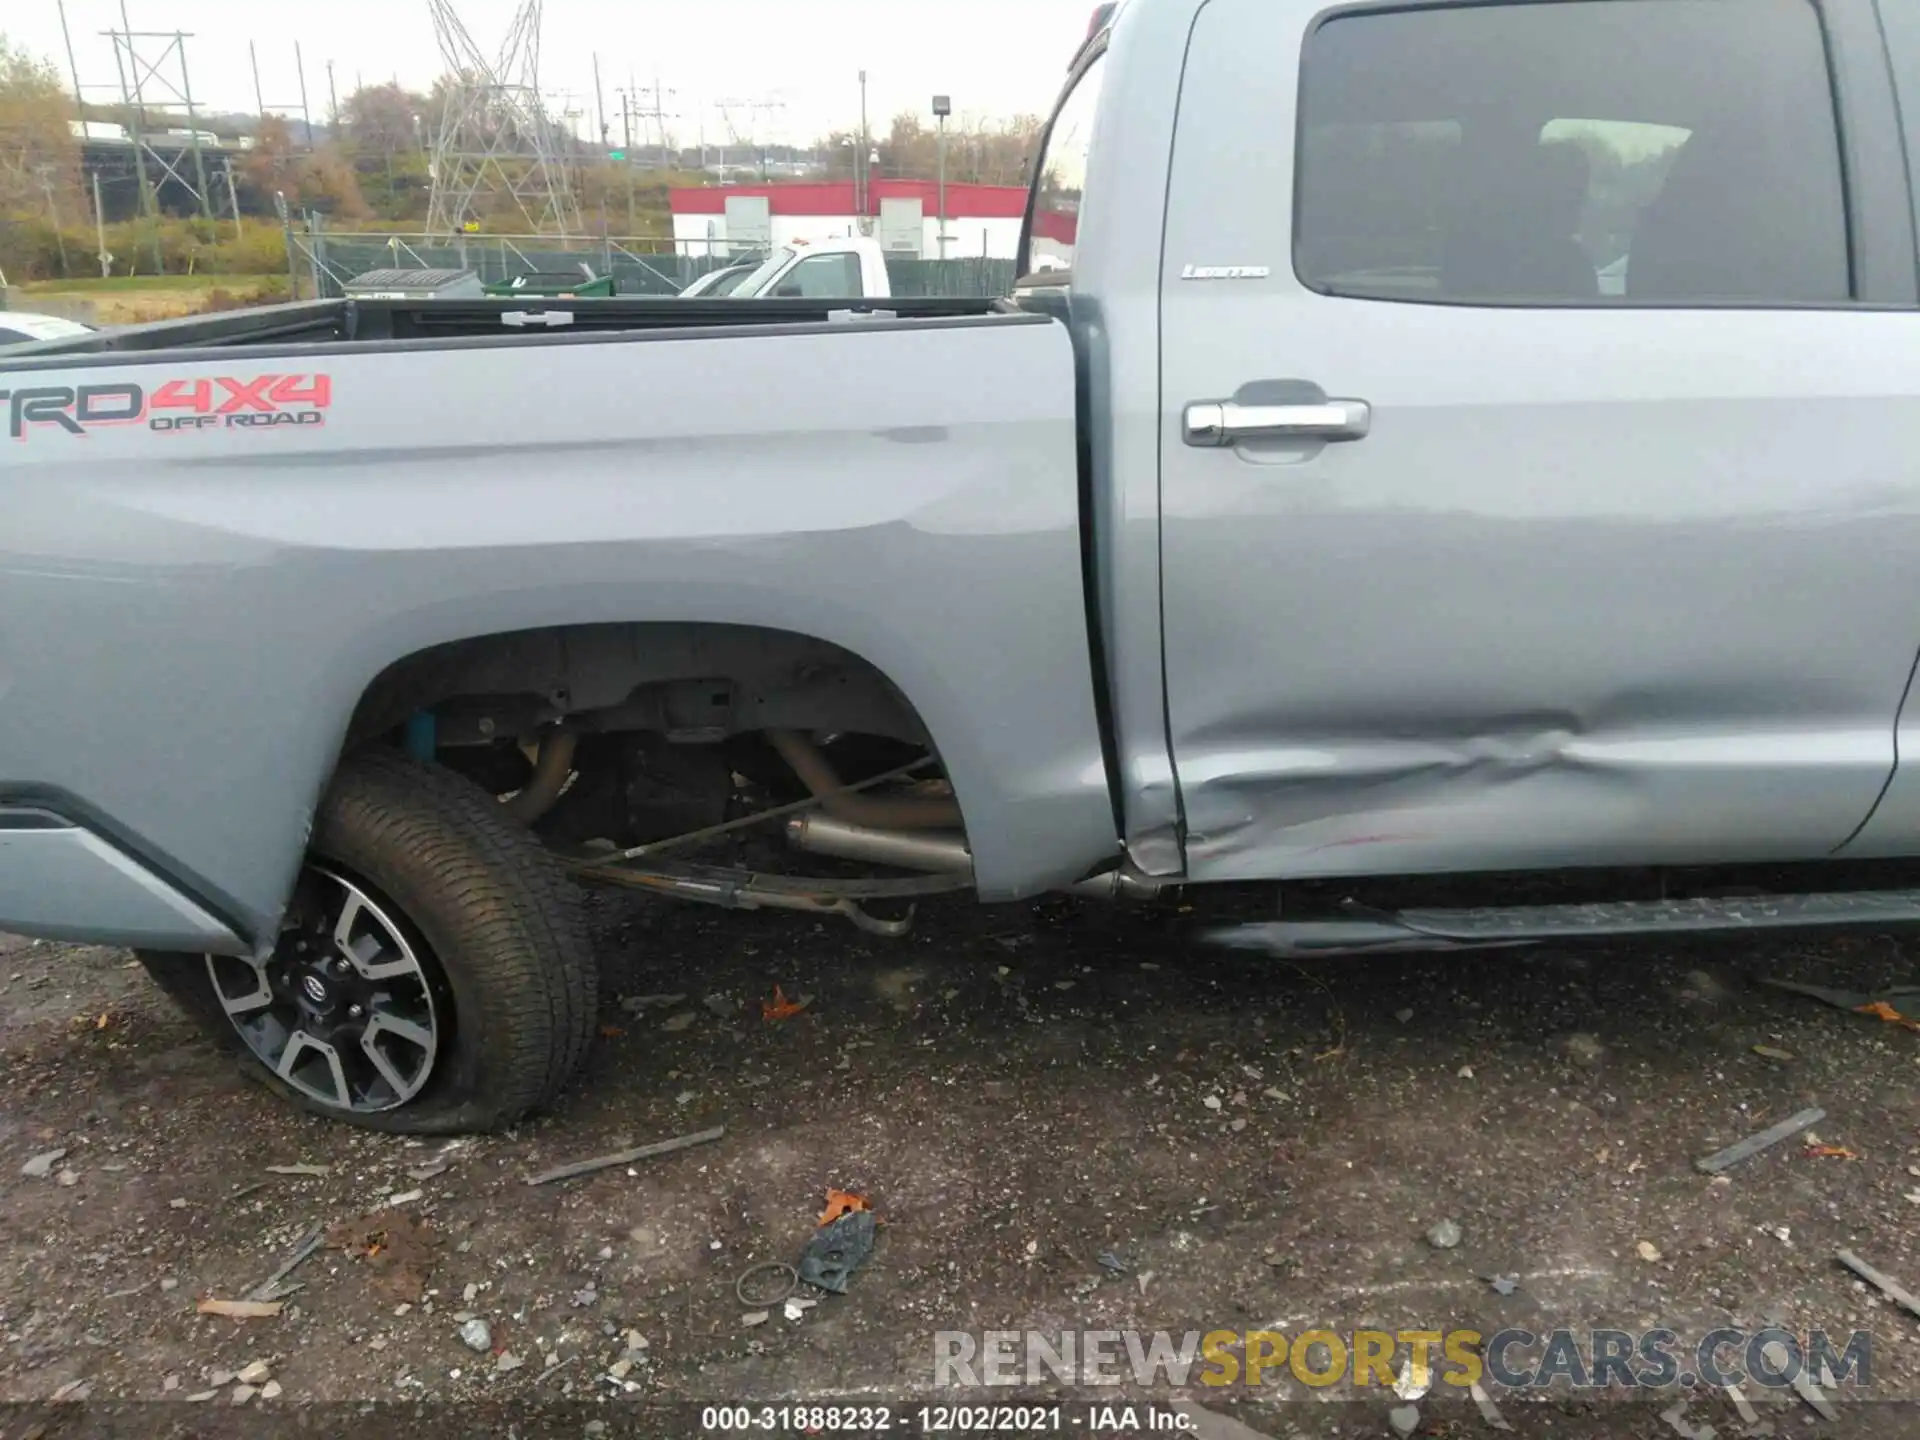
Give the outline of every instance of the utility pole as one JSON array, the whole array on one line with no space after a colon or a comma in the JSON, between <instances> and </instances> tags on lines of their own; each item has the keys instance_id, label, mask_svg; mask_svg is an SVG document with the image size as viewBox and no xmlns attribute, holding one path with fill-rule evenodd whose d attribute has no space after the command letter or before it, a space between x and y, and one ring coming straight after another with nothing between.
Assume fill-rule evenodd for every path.
<instances>
[{"instance_id":1,"label":"utility pole","mask_svg":"<svg viewBox=\"0 0 1920 1440\"><path fill-rule=\"evenodd\" d=\"M61 28L73 84L77 116L84 122L84 105L73 45L65 11L64 0L56 0Z\"/></svg>"},{"instance_id":2,"label":"utility pole","mask_svg":"<svg viewBox=\"0 0 1920 1440\"><path fill-rule=\"evenodd\" d=\"M43 164L35 167L46 197L49 219L54 232L59 253L62 277L71 278L71 273L53 186L54 168L50 165Z\"/></svg>"},{"instance_id":3,"label":"utility pole","mask_svg":"<svg viewBox=\"0 0 1920 1440\"><path fill-rule=\"evenodd\" d=\"M858 214L863 218L867 215L869 207L870 174L868 169L870 149L868 134L867 103L867 72L862 68L858 73L861 97L860 104L860 138L856 153L856 205Z\"/></svg>"},{"instance_id":4,"label":"utility pole","mask_svg":"<svg viewBox=\"0 0 1920 1440\"><path fill-rule=\"evenodd\" d=\"M600 143L603 150L608 148L609 129L605 114L603 93L598 56L595 51L592 56L592 62L595 88L596 116Z\"/></svg>"},{"instance_id":5,"label":"utility pole","mask_svg":"<svg viewBox=\"0 0 1920 1440\"><path fill-rule=\"evenodd\" d=\"M629 165L631 161L632 141L631 110L631 91L621 91L621 106L623 126L623 150L627 153Z\"/></svg>"},{"instance_id":6,"label":"utility pole","mask_svg":"<svg viewBox=\"0 0 1920 1440\"><path fill-rule=\"evenodd\" d=\"M106 247L99 175L97 170L91 173L91 178L96 226L97 258L103 280L109 278L111 273L112 256Z\"/></svg>"},{"instance_id":7,"label":"utility pole","mask_svg":"<svg viewBox=\"0 0 1920 1440\"><path fill-rule=\"evenodd\" d=\"M229 158L225 166L224 172L235 228L236 241L243 236L243 227L231 159Z\"/></svg>"},{"instance_id":8,"label":"utility pole","mask_svg":"<svg viewBox=\"0 0 1920 1440\"><path fill-rule=\"evenodd\" d=\"M174 42L181 68L182 91L181 97L186 106L190 148L192 153L202 213L205 218L212 220L215 213L200 144L197 120L187 73L183 33L175 31Z\"/></svg>"},{"instance_id":9,"label":"utility pole","mask_svg":"<svg viewBox=\"0 0 1920 1440\"><path fill-rule=\"evenodd\" d=\"M299 42L296 40L294 44L296 55L296 66L299 77L301 108L305 130L307 148L310 153L314 149L313 134L304 71L304 63Z\"/></svg>"},{"instance_id":10,"label":"utility pole","mask_svg":"<svg viewBox=\"0 0 1920 1440\"><path fill-rule=\"evenodd\" d=\"M938 257L942 262L947 259L946 155L947 149L947 120L951 110L951 96L937 94L933 99L933 112L937 120L938 132L937 146L938 162L937 199Z\"/></svg>"},{"instance_id":11,"label":"utility pole","mask_svg":"<svg viewBox=\"0 0 1920 1440\"><path fill-rule=\"evenodd\" d=\"M329 129L331 138L337 139L339 127L339 110L335 88L334 61L329 59L326 63L330 108L329 117Z\"/></svg>"},{"instance_id":12,"label":"utility pole","mask_svg":"<svg viewBox=\"0 0 1920 1440\"><path fill-rule=\"evenodd\" d=\"M257 52L254 42L250 39L249 48L253 79L256 96L257 117L263 121L266 115L257 57Z\"/></svg>"}]
</instances>

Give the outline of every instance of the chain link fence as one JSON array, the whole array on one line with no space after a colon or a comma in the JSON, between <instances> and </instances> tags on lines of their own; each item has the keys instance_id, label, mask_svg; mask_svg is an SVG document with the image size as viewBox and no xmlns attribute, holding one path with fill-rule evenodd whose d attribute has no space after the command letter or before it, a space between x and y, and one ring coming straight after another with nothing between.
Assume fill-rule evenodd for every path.
<instances>
[{"instance_id":1,"label":"chain link fence","mask_svg":"<svg viewBox=\"0 0 1920 1440\"><path fill-rule=\"evenodd\" d=\"M304 271L301 285L320 297L340 297L346 282L360 274L385 267L471 269L488 285L528 273L613 275L618 295L675 295L703 274L738 262L727 258L647 251L643 242L603 240L575 248L552 248L552 237L475 236L431 243L423 236L339 234L314 229L293 231L290 238L295 269ZM993 298L1010 294L1015 277L1012 259L975 257L945 260L887 259L892 294L902 297Z\"/></svg>"}]
</instances>

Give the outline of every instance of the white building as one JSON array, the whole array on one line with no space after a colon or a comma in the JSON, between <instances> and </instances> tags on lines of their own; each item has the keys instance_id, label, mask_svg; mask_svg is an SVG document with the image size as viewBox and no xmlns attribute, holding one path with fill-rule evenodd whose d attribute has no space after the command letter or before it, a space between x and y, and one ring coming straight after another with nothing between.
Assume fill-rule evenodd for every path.
<instances>
[{"instance_id":1,"label":"white building","mask_svg":"<svg viewBox=\"0 0 1920 1440\"><path fill-rule=\"evenodd\" d=\"M814 241L870 232L890 256L919 259L940 258L940 189L935 181L874 179L864 226L852 181L742 184L672 190L669 196L677 251L692 255L727 255L761 252L796 241ZM1014 258L1028 195L1022 187L950 183L945 187L947 258Z\"/></svg>"}]
</instances>

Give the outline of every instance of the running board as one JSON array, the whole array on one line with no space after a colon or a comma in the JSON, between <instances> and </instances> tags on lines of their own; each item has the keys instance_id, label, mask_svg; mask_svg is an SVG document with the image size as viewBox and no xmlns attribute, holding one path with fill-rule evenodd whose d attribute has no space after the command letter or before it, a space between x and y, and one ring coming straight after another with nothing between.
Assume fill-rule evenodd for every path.
<instances>
[{"instance_id":1,"label":"running board","mask_svg":"<svg viewBox=\"0 0 1920 1440\"><path fill-rule=\"evenodd\" d=\"M1313 955L1504 948L1554 940L1666 935L1693 935L1834 929L1884 929L1920 924L1920 889L1714 899L1659 900L1531 906L1384 911L1347 901L1343 918L1256 922L1210 929L1201 938L1216 944L1283 955Z\"/></svg>"}]
</instances>

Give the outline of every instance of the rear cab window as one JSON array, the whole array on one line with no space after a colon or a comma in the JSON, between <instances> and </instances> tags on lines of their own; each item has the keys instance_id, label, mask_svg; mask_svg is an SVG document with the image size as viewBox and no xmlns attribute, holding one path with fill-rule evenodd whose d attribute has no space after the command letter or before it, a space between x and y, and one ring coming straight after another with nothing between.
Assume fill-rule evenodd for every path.
<instances>
[{"instance_id":1,"label":"rear cab window","mask_svg":"<svg viewBox=\"0 0 1920 1440\"><path fill-rule=\"evenodd\" d=\"M1030 202L1027 241L1017 270L1023 277L1043 277L1071 272L1077 243L1080 211L1092 147L1094 122L1107 67L1104 49L1092 56L1063 97L1047 129L1035 168Z\"/></svg>"},{"instance_id":2,"label":"rear cab window","mask_svg":"<svg viewBox=\"0 0 1920 1440\"><path fill-rule=\"evenodd\" d=\"M1819 14L1807 0L1570 0L1566 2L1335 13L1309 33L1302 56L1294 242L1295 273L1314 291L1353 298L1479 304L1848 304L1854 297L1839 135Z\"/></svg>"}]
</instances>

